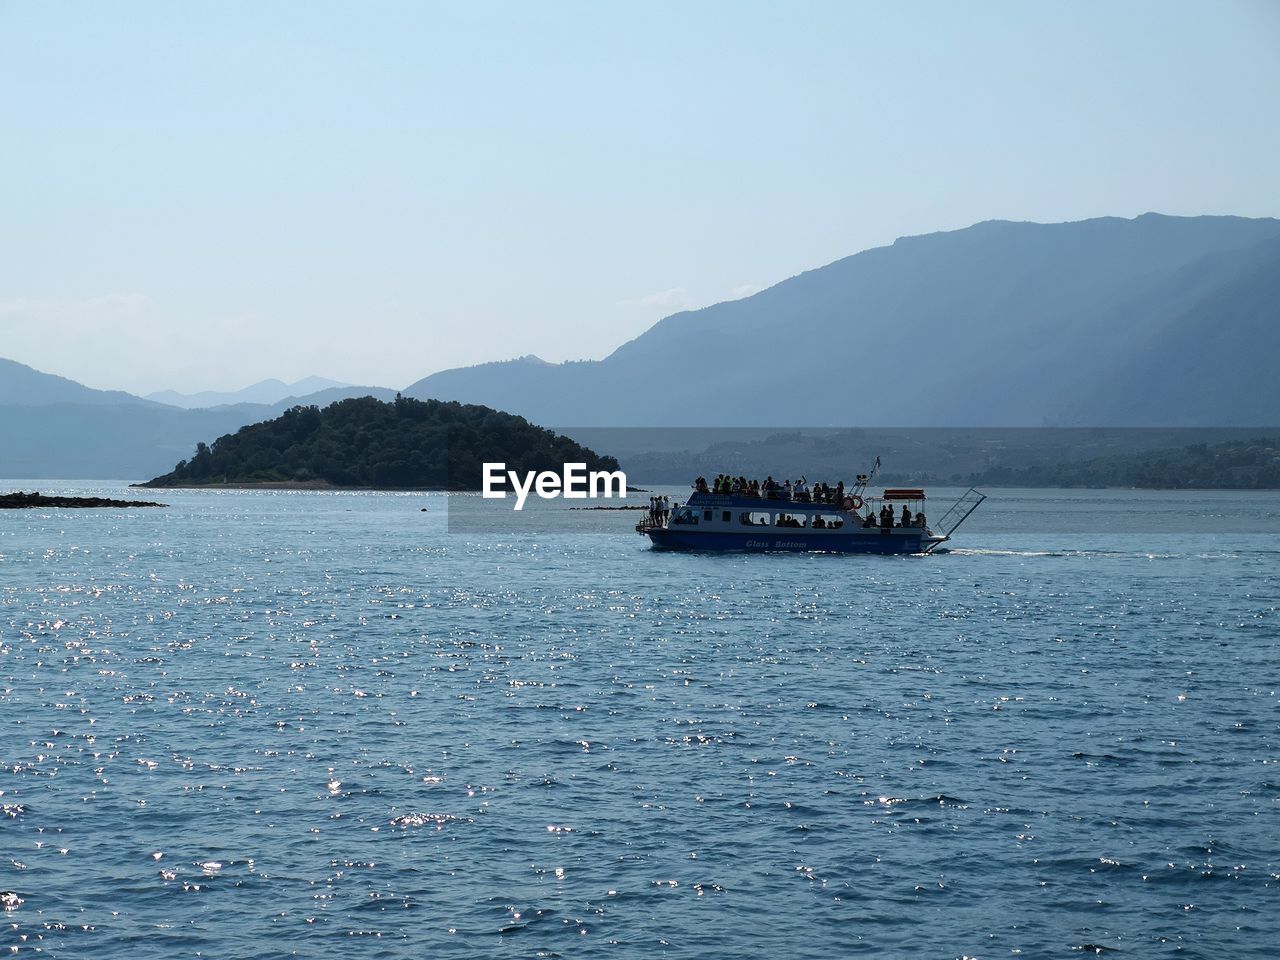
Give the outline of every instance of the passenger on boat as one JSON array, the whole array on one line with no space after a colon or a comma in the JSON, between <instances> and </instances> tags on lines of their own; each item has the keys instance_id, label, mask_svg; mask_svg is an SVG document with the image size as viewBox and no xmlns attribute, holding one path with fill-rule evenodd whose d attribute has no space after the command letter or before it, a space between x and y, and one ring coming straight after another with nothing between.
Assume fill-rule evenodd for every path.
<instances>
[{"instance_id":1,"label":"passenger on boat","mask_svg":"<svg viewBox=\"0 0 1280 960\"><path fill-rule=\"evenodd\" d=\"M813 521L812 525L814 529L825 529L827 525L825 520L821 516L817 516Z\"/></svg>"},{"instance_id":2,"label":"passenger on boat","mask_svg":"<svg viewBox=\"0 0 1280 960\"><path fill-rule=\"evenodd\" d=\"M874 514L869 512L862 523L863 528L870 528L876 526L875 521Z\"/></svg>"},{"instance_id":3,"label":"passenger on boat","mask_svg":"<svg viewBox=\"0 0 1280 960\"><path fill-rule=\"evenodd\" d=\"M704 476L699 476L694 483L694 487L698 492L707 493L707 482Z\"/></svg>"},{"instance_id":4,"label":"passenger on boat","mask_svg":"<svg viewBox=\"0 0 1280 960\"><path fill-rule=\"evenodd\" d=\"M839 480L835 489L835 502L839 504L843 504L844 496L844 485L843 480ZM824 492L827 492L826 489L824 484Z\"/></svg>"},{"instance_id":5,"label":"passenger on boat","mask_svg":"<svg viewBox=\"0 0 1280 960\"><path fill-rule=\"evenodd\" d=\"M668 497L665 495L661 497L660 520L665 524L670 517L671 505Z\"/></svg>"},{"instance_id":6,"label":"passenger on boat","mask_svg":"<svg viewBox=\"0 0 1280 960\"><path fill-rule=\"evenodd\" d=\"M758 498L761 496L759 482L753 478L750 482L749 496Z\"/></svg>"},{"instance_id":7,"label":"passenger on boat","mask_svg":"<svg viewBox=\"0 0 1280 960\"><path fill-rule=\"evenodd\" d=\"M918 511L915 517L915 525L921 529L927 529L926 517L924 511Z\"/></svg>"},{"instance_id":8,"label":"passenger on boat","mask_svg":"<svg viewBox=\"0 0 1280 960\"><path fill-rule=\"evenodd\" d=\"M893 525L893 515L892 508L885 503L880 510L880 526L883 528L891 528Z\"/></svg>"},{"instance_id":9,"label":"passenger on boat","mask_svg":"<svg viewBox=\"0 0 1280 960\"><path fill-rule=\"evenodd\" d=\"M912 515L910 510L907 505L903 504L900 526L905 528L911 526Z\"/></svg>"}]
</instances>

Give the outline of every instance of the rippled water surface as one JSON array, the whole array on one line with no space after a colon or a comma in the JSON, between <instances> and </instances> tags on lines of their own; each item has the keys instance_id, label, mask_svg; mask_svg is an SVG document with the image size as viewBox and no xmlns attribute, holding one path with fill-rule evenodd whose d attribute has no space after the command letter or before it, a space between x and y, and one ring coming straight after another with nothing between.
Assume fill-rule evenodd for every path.
<instances>
[{"instance_id":1,"label":"rippled water surface","mask_svg":"<svg viewBox=\"0 0 1280 960\"><path fill-rule=\"evenodd\" d=\"M1117 956L1275 957L1280 937L1280 771L1277 648L1280 546L1275 535L961 533L952 552L923 558L664 554L650 551L623 514L590 517L617 534L449 535L437 495L168 492L165 511L0 511L0 949L57 956L194 956L1039 957L1114 951ZM1276 495L1237 496L1218 503L1225 513L1278 508Z\"/></svg>"}]
</instances>

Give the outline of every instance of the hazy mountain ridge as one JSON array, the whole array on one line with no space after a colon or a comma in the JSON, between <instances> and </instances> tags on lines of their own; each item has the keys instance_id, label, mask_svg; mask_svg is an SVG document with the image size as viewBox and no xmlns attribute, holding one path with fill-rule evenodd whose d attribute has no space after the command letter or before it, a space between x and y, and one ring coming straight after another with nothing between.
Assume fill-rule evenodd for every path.
<instances>
[{"instance_id":1,"label":"hazy mountain ridge","mask_svg":"<svg viewBox=\"0 0 1280 960\"><path fill-rule=\"evenodd\" d=\"M404 395L481 404L559 427L670 425L744 426L1268 426L1280 424L1280 389L1273 367L1280 350L1280 220L1231 217L1171 217L1149 214L1134 219L1104 218L1060 225L986 221L962 230L906 238L797 275L747 298L670 315L602 360L552 364L532 355L435 373L405 389ZM9 360L0 360L0 477L133 478L156 475L192 452L196 443L278 415L294 405L318 405L361 395L392 400L396 391L374 387L336 387L275 401L182 409L118 391L96 390Z\"/></svg>"},{"instance_id":2,"label":"hazy mountain ridge","mask_svg":"<svg viewBox=\"0 0 1280 960\"><path fill-rule=\"evenodd\" d=\"M1175 393L1143 356L1170 350L1189 310L1213 311L1213 297L1235 289L1234 341L1276 326L1278 306L1235 287L1266 283L1280 221L1231 217L1171 217L1151 213L1134 219L1104 218L1059 225L987 221L962 230L905 238L798 275L747 298L671 315L600 361L544 366L511 362L444 371L410 385L405 394L495 405L549 424L599 425L714 424L723 425L866 424L964 426L1159 423L1265 424L1280 421L1280 392L1273 385L1248 405L1215 403L1214 385L1205 386L1206 403L1189 410L1186 403L1131 419L1126 406L1081 403L1111 390L1110 377L1127 376L1137 396ZM1249 384L1264 380L1265 357L1254 351L1243 355Z\"/></svg>"},{"instance_id":3,"label":"hazy mountain ridge","mask_svg":"<svg viewBox=\"0 0 1280 960\"><path fill-rule=\"evenodd\" d=\"M331 389L353 386L319 376L310 376L291 384L272 378L263 380L236 391L201 391L189 394L170 389L146 394L145 399L186 409L191 409L248 403L255 404L275 404L288 398L308 395Z\"/></svg>"},{"instance_id":4,"label":"hazy mountain ridge","mask_svg":"<svg viewBox=\"0 0 1280 960\"><path fill-rule=\"evenodd\" d=\"M323 406L345 398L371 395L380 400L393 400L396 391L374 387L334 387L306 396L285 398L273 404L239 404L187 410L139 398L123 392L93 390L78 383L7 360L0 360L0 476L8 478L110 478L139 479L159 474L193 452L200 440L233 432L243 426L275 417L298 404Z\"/></svg>"},{"instance_id":5,"label":"hazy mountain ridge","mask_svg":"<svg viewBox=\"0 0 1280 960\"><path fill-rule=\"evenodd\" d=\"M111 405L156 406L153 402L122 391L94 389L64 377L42 372L16 361L0 358L0 405L33 406L61 403L71 403L100 406Z\"/></svg>"}]
</instances>

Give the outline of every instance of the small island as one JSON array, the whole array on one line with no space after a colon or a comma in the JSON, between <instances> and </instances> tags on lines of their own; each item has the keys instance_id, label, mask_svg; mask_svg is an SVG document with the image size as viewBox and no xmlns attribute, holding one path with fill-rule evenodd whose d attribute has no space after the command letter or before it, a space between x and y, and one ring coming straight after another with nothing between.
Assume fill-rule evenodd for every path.
<instances>
[{"instance_id":1,"label":"small island","mask_svg":"<svg viewBox=\"0 0 1280 960\"><path fill-rule=\"evenodd\" d=\"M55 496L46 496L36 492L28 493L20 491L14 493L0 494L0 509L49 508L121 508L144 507L165 507L165 504L150 501L134 500L119 500L97 497Z\"/></svg>"},{"instance_id":2,"label":"small island","mask_svg":"<svg viewBox=\"0 0 1280 960\"><path fill-rule=\"evenodd\" d=\"M207 444L200 442L192 459L179 462L171 472L138 485L144 487L268 487L292 489L382 489L472 491L481 489L484 462L503 462L517 472L560 470L566 462L584 463L587 470L618 470L617 461L519 417L484 406L432 400L422 401L397 396L391 403L368 397L346 399L322 408L300 405L271 420L250 425Z\"/></svg>"}]
</instances>

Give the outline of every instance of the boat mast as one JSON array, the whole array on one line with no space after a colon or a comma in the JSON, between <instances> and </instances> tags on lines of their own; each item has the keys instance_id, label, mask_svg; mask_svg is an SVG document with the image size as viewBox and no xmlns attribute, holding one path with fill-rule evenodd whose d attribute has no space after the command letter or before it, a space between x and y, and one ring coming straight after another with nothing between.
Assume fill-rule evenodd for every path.
<instances>
[{"instance_id":1,"label":"boat mast","mask_svg":"<svg viewBox=\"0 0 1280 960\"><path fill-rule=\"evenodd\" d=\"M881 464L879 456L877 456L869 474L857 474L853 493L862 496L874 478L879 469Z\"/></svg>"}]
</instances>

